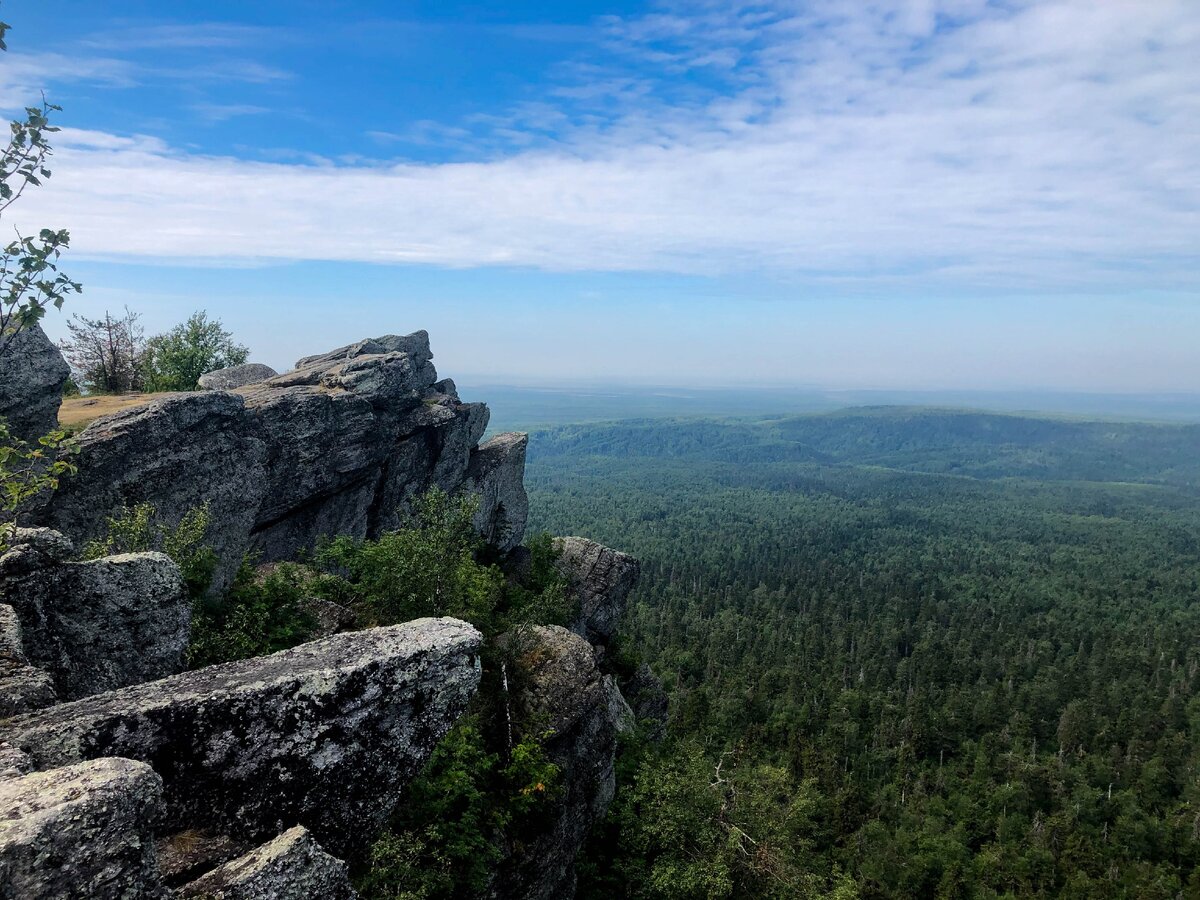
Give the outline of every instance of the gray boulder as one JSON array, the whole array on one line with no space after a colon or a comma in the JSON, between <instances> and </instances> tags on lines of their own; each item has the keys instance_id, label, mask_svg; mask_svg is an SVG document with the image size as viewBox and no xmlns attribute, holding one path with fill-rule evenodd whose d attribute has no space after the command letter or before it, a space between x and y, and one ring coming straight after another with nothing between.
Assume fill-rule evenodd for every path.
<instances>
[{"instance_id":1,"label":"gray boulder","mask_svg":"<svg viewBox=\"0 0 1200 900\"><path fill-rule=\"evenodd\" d=\"M637 730L637 720L635 712L622 693L617 681L613 675L604 675L605 694L609 707L609 717L613 721L618 734L631 734Z\"/></svg>"},{"instance_id":2,"label":"gray boulder","mask_svg":"<svg viewBox=\"0 0 1200 900\"><path fill-rule=\"evenodd\" d=\"M206 540L224 561L223 582L231 578L249 545L258 509L265 491L266 447L246 418L245 399L237 394L221 392L194 392L167 397L95 421L79 435L78 473L62 482L42 517L44 523L82 542L106 536L108 518L122 507L152 502L162 522L177 523L191 510L208 504L212 525Z\"/></svg>"},{"instance_id":3,"label":"gray boulder","mask_svg":"<svg viewBox=\"0 0 1200 900\"><path fill-rule=\"evenodd\" d=\"M105 756L119 756L151 762L165 782L166 810L160 824L166 832L193 828L228 834L241 841L261 841L294 824L306 825L323 846L340 856L361 850L384 824L401 791L464 709L478 684L480 635L473 627L453 619L422 619L408 624L334 636L268 656L208 668L15 717L0 725L0 738L28 753L42 769Z\"/></svg>"},{"instance_id":4,"label":"gray boulder","mask_svg":"<svg viewBox=\"0 0 1200 900\"><path fill-rule=\"evenodd\" d=\"M357 896L350 882L345 863L324 852L305 828L297 826L239 858L226 863L180 889L175 896L182 898L203 898L207 900L335 900L354 900Z\"/></svg>"},{"instance_id":5,"label":"gray boulder","mask_svg":"<svg viewBox=\"0 0 1200 900\"><path fill-rule=\"evenodd\" d=\"M60 698L73 699L174 674L184 668L191 621L191 604L185 593L177 564L162 553L139 553L106 557L88 562L65 561L71 546L62 536L44 529L17 529L11 549L0 558L0 601L11 605L20 621L20 641L27 663L48 673Z\"/></svg>"},{"instance_id":6,"label":"gray boulder","mask_svg":"<svg viewBox=\"0 0 1200 900\"><path fill-rule=\"evenodd\" d=\"M300 607L313 620L313 627L309 635L314 639L326 637L351 629L358 622L358 617L352 609L332 601L317 597L309 597L301 601Z\"/></svg>"},{"instance_id":7,"label":"gray boulder","mask_svg":"<svg viewBox=\"0 0 1200 900\"><path fill-rule=\"evenodd\" d=\"M70 369L57 348L37 324L26 327L7 340L7 347L1 340L0 367L0 419L6 420L11 431L17 438L31 443L57 428L57 420L63 387L70 374Z\"/></svg>"},{"instance_id":8,"label":"gray boulder","mask_svg":"<svg viewBox=\"0 0 1200 900\"><path fill-rule=\"evenodd\" d=\"M536 833L509 842L491 888L492 897L528 900L554 900L575 896L575 860L592 826L603 819L615 791L616 709L609 692L615 687L601 675L591 646L584 639L560 626L535 626L506 635L500 642L516 659L515 723L522 728L552 729L553 735L543 745L548 758L560 768L559 793L543 802Z\"/></svg>"},{"instance_id":9,"label":"gray boulder","mask_svg":"<svg viewBox=\"0 0 1200 900\"><path fill-rule=\"evenodd\" d=\"M471 454L463 490L480 497L480 505L475 517L476 528L489 541L504 551L514 549L523 538L528 516L528 499L523 483L528 435L523 433L504 433L491 438Z\"/></svg>"},{"instance_id":10,"label":"gray boulder","mask_svg":"<svg viewBox=\"0 0 1200 900\"><path fill-rule=\"evenodd\" d=\"M556 538L555 545L560 554L556 565L568 583L569 590L579 604L579 617L570 625L571 629L593 643L606 644L615 635L629 595L640 576L640 562L633 557L581 537Z\"/></svg>"},{"instance_id":11,"label":"gray boulder","mask_svg":"<svg viewBox=\"0 0 1200 900\"><path fill-rule=\"evenodd\" d=\"M97 759L68 767L0 780L0 897L24 900L60 900L64 898L88 898L92 900L141 900L165 896L158 874L151 824L161 802L162 782L147 764L123 759Z\"/></svg>"},{"instance_id":12,"label":"gray boulder","mask_svg":"<svg viewBox=\"0 0 1200 900\"><path fill-rule=\"evenodd\" d=\"M260 363L248 363L212 371L201 375L198 380L199 386L206 390L230 390L265 381L278 375L276 371L270 367Z\"/></svg>"}]
</instances>

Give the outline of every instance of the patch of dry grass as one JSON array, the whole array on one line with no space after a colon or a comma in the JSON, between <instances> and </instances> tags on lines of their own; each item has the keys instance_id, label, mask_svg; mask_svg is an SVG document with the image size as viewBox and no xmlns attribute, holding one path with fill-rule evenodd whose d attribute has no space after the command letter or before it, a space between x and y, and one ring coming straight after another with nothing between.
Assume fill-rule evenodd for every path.
<instances>
[{"instance_id":1,"label":"patch of dry grass","mask_svg":"<svg viewBox=\"0 0 1200 900\"><path fill-rule=\"evenodd\" d=\"M84 397L73 397L64 399L59 412L59 421L61 425L77 431L99 417L143 405L155 399L170 396L170 393L131 393L119 395L107 395Z\"/></svg>"}]
</instances>

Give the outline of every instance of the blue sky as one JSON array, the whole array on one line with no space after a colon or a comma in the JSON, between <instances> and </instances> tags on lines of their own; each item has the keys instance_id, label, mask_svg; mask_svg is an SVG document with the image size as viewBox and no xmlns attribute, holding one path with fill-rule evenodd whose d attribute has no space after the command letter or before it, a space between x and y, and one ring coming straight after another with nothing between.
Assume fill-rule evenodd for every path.
<instances>
[{"instance_id":1,"label":"blue sky","mask_svg":"<svg viewBox=\"0 0 1200 900\"><path fill-rule=\"evenodd\" d=\"M1200 9L1192 0L911 0L621 3L95 2L4 1L12 51L0 59L0 106L11 111L44 91L64 109L52 182L22 201L18 224L67 226L74 236L69 271L86 284L79 312L130 305L153 331L207 307L273 365L369 334L429 328L443 373L501 379L612 378L717 384L757 382L880 388L1038 388L1193 391L1200 385Z\"/></svg>"}]
</instances>

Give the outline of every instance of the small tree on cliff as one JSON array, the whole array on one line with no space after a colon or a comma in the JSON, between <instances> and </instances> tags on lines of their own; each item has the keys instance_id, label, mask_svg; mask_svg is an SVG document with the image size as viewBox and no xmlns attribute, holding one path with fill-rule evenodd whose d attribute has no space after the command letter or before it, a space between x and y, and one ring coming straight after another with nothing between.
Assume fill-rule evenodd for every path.
<instances>
[{"instance_id":1,"label":"small tree on cliff","mask_svg":"<svg viewBox=\"0 0 1200 900\"><path fill-rule=\"evenodd\" d=\"M199 311L192 314L187 321L164 333L151 338L147 343L143 361L145 389L151 391L192 391L197 389L200 376L208 372L245 363L249 355L249 348L237 343L219 320L209 319L206 312Z\"/></svg>"},{"instance_id":2,"label":"small tree on cliff","mask_svg":"<svg viewBox=\"0 0 1200 900\"><path fill-rule=\"evenodd\" d=\"M143 329L139 323L140 316L127 308L123 316L114 317L106 311L103 318L90 319L76 313L67 324L71 337L60 344L60 349L70 365L75 383L89 394L117 394L142 390L142 366L146 348Z\"/></svg>"},{"instance_id":3,"label":"small tree on cliff","mask_svg":"<svg viewBox=\"0 0 1200 900\"><path fill-rule=\"evenodd\" d=\"M38 322L51 306L60 309L69 295L81 291L81 285L57 270L61 252L69 246L68 231L43 228L36 237L19 234L0 251L0 358L6 353L15 334L28 325ZM47 165L52 150L47 137L60 129L50 124L49 115L61 109L43 100L41 105L25 108L25 118L11 122L9 143L0 156L0 223L7 211L29 186L38 186L52 174ZM8 50L4 39L10 26L0 21L0 51Z\"/></svg>"},{"instance_id":4,"label":"small tree on cliff","mask_svg":"<svg viewBox=\"0 0 1200 900\"><path fill-rule=\"evenodd\" d=\"M12 345L13 337L27 326L37 323L51 306L60 309L68 295L79 292L82 286L57 270L59 258L70 242L66 230L41 229L37 237L21 235L0 249L0 364ZM0 552L4 551L19 513L34 498L57 487L59 479L73 469L63 456L70 448L63 444L65 435L60 432L44 436L34 447L12 436L5 422L0 419ZM0 221L29 186L37 186L52 174L47 164L52 151L47 137L60 129L49 123L49 115L60 108L43 100L41 105L25 108L25 118L11 122L9 142L0 154ZM0 21L0 51L7 51L5 38L10 26Z\"/></svg>"}]
</instances>

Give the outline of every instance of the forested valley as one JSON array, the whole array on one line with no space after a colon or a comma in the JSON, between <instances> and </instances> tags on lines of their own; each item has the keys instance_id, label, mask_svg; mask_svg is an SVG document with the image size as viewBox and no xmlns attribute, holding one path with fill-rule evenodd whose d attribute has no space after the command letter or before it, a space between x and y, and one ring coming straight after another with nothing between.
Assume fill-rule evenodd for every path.
<instances>
[{"instance_id":1,"label":"forested valley","mask_svg":"<svg viewBox=\"0 0 1200 900\"><path fill-rule=\"evenodd\" d=\"M644 571L622 629L622 666L647 663L665 680L673 710L665 739L634 738L623 748L616 801L583 866L582 897L1175 897L1200 895L1200 427L1059 420L920 409L879 409L756 420L651 420L551 428L532 435L527 475L534 531L585 535L640 556Z\"/></svg>"}]
</instances>

